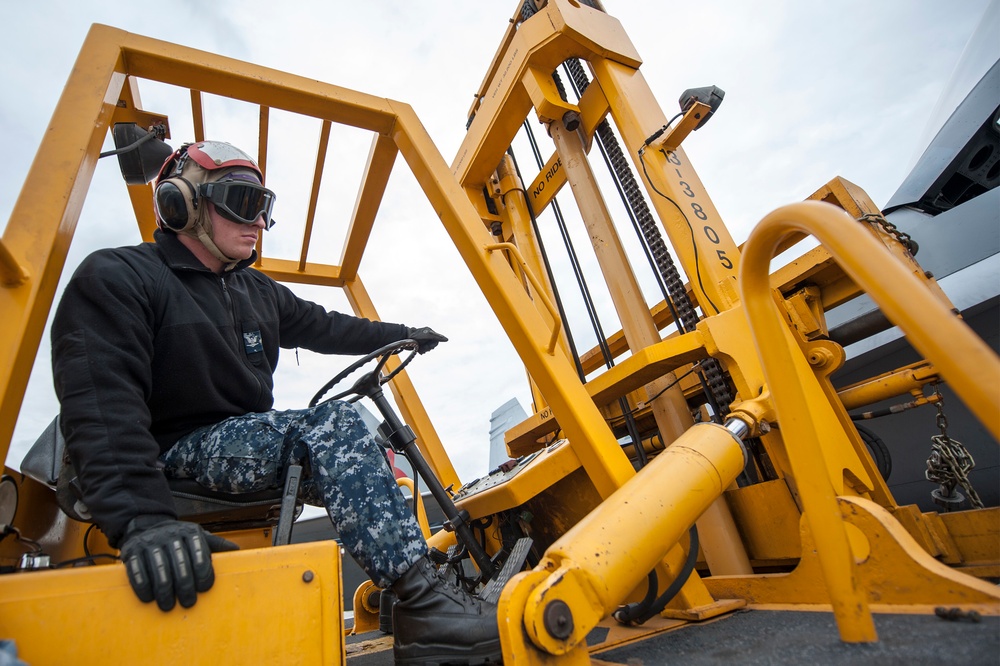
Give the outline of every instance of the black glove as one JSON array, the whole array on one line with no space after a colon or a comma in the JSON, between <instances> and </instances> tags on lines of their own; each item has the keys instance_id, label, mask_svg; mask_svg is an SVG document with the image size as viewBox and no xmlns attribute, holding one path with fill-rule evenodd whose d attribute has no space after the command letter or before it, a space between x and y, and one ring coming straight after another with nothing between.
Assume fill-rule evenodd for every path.
<instances>
[{"instance_id":1,"label":"black glove","mask_svg":"<svg viewBox=\"0 0 1000 666\"><path fill-rule=\"evenodd\" d=\"M408 328L407 333L407 338L414 340L418 343L417 352L422 354L435 348L439 342L445 342L449 339L428 327L420 328Z\"/></svg>"},{"instance_id":2,"label":"black glove","mask_svg":"<svg viewBox=\"0 0 1000 666\"><path fill-rule=\"evenodd\" d=\"M121 558L126 568L130 584L140 600L146 604L155 599L161 611L169 611L174 607L176 598L185 609L195 605L198 592L205 592L211 588L215 579L210 553L237 550L238 546L225 539L206 532L196 523L178 521L163 515L144 515L130 521L121 548Z\"/></svg>"}]
</instances>

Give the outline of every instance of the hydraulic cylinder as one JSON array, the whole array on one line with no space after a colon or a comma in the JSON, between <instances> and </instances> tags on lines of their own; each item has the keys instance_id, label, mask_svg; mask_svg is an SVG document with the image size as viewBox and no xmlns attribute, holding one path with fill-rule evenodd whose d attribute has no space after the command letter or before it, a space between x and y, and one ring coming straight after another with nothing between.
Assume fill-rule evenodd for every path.
<instances>
[{"instance_id":1,"label":"hydraulic cylinder","mask_svg":"<svg viewBox=\"0 0 1000 666\"><path fill-rule=\"evenodd\" d=\"M743 423L734 421L733 425L697 424L681 435L673 444L550 547L539 566L551 573L529 596L525 608L525 627L532 641L540 648L552 654L564 654L576 646L601 619L609 615L664 557L705 510L723 493L745 466L746 453L738 434L746 431Z\"/></svg>"}]
</instances>

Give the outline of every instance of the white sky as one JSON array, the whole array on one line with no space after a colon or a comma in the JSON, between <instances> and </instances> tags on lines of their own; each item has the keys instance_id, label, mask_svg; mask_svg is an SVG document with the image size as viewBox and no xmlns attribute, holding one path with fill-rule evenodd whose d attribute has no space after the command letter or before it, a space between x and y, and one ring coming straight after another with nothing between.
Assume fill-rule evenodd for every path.
<instances>
[{"instance_id":1,"label":"white sky","mask_svg":"<svg viewBox=\"0 0 1000 666\"><path fill-rule=\"evenodd\" d=\"M887 202L926 143L933 109L989 0L840 0L797 0L680 2L605 0L606 10L620 20L644 60L643 71L666 116L672 116L682 90L716 84L727 93L720 111L684 147L737 243L744 241L755 222L775 207L805 198L836 175L862 186L880 206ZM258 0L227 3L180 1L158 5L41 0L4 9L5 37L0 48L0 129L5 151L0 167L0 221L5 224L89 26L98 23L410 103L449 164L463 139L467 111L516 5L512 2L319 1L277 4ZM411 364L410 374L463 482L486 473L490 413L513 396L529 409L528 390L516 355L403 162L399 158L361 272L383 320L436 328L452 340ZM319 122L298 122L273 115L268 184L278 192L277 226L264 241L282 256L297 256L319 131ZM310 260L337 261L370 138L355 130L334 130L317 220L331 232L314 239ZM83 257L97 247L135 243L139 239L116 162L101 161L67 263L64 281ZM318 387L350 361L344 357L328 358L285 352L276 380L277 408L303 407ZM7 462L14 464L59 408L52 392L46 332ZM256 110L207 100L208 136L252 149L256 144ZM193 139L186 91L141 87L144 108L171 114L172 146ZM582 225L570 214L577 252L588 269L595 265ZM570 312L580 310L563 259L553 259ZM350 311L344 299L320 291L293 288L329 308ZM604 293L594 288L606 333L620 328ZM587 320L570 315L580 350L595 344ZM659 300L640 255L632 259L651 303ZM522 170L534 174L532 158L520 141L515 147ZM542 231L552 255L559 253L554 232ZM535 129L546 156L552 149L542 127ZM623 237L632 233L625 217L617 221ZM559 198L565 211L573 212L568 192Z\"/></svg>"}]
</instances>

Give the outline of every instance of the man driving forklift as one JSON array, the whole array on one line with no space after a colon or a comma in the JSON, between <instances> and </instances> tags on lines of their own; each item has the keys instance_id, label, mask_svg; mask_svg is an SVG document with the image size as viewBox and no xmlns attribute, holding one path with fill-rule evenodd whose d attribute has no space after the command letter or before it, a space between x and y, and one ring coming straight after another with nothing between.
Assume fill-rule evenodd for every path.
<instances>
[{"instance_id":1,"label":"man driving forklift","mask_svg":"<svg viewBox=\"0 0 1000 666\"><path fill-rule=\"evenodd\" d=\"M304 348L326 354L365 354L397 340L414 339L421 354L448 339L430 329L376 322L323 309L253 268L259 232L271 228L275 193L264 187L262 171L246 153L225 142L204 141L182 146L165 161L154 184L154 201L158 228L151 243L94 252L82 263L66 287L52 325L53 372L68 454L77 471L84 502L113 547L119 548L131 586L143 603L155 600L162 611L192 606L215 582L210 553L236 549L235 545L194 523L179 521L166 479L192 479L210 490L239 494L278 487L288 464L304 466L303 500L325 507L346 548L378 586L392 590L398 599L392 611L396 663L491 661L500 657L496 608L445 580L427 557L427 546L379 448L351 404L331 400L307 409L273 411L273 376L280 348Z\"/></svg>"}]
</instances>

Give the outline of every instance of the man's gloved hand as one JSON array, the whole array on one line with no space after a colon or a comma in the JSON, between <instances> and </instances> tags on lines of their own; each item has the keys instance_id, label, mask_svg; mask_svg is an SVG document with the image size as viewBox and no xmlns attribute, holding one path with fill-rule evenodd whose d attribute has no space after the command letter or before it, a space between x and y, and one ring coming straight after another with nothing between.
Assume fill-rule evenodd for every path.
<instances>
[{"instance_id":1,"label":"man's gloved hand","mask_svg":"<svg viewBox=\"0 0 1000 666\"><path fill-rule=\"evenodd\" d=\"M407 334L407 338L412 339L418 343L417 353L422 354L435 348L439 342L445 342L449 339L428 327L420 328L408 328Z\"/></svg>"},{"instance_id":2,"label":"man's gloved hand","mask_svg":"<svg viewBox=\"0 0 1000 666\"><path fill-rule=\"evenodd\" d=\"M143 515L130 521L121 545L121 558L126 568L130 584L140 600L146 603L155 599L161 611L169 611L175 606L175 598L185 609L195 605L197 593L211 589L215 579L210 553L237 550L238 546L227 540L204 531L199 524L178 521L164 515Z\"/></svg>"}]
</instances>

